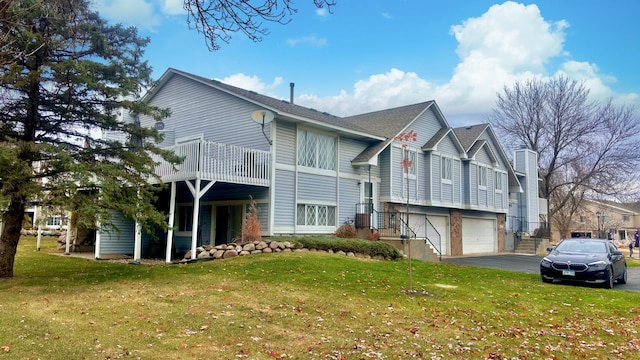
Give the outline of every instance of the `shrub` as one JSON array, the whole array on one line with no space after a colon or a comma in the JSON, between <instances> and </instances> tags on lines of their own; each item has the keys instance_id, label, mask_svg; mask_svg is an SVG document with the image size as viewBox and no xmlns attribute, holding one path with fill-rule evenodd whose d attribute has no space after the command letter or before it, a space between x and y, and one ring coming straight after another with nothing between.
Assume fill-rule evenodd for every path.
<instances>
[{"instance_id":1,"label":"shrub","mask_svg":"<svg viewBox=\"0 0 640 360\"><path fill-rule=\"evenodd\" d=\"M336 237L343 238L348 238L352 239L357 237L357 232L356 227L350 224L346 224L341 226L340 226L335 233Z\"/></svg>"},{"instance_id":2,"label":"shrub","mask_svg":"<svg viewBox=\"0 0 640 360\"><path fill-rule=\"evenodd\" d=\"M327 250L359 253L371 256L381 256L387 259L397 260L403 257L399 250L395 247L386 243L378 241L371 241L360 239L339 239L329 238L307 237L295 239L295 243L300 247L319 250Z\"/></svg>"},{"instance_id":3,"label":"shrub","mask_svg":"<svg viewBox=\"0 0 640 360\"><path fill-rule=\"evenodd\" d=\"M245 219L242 229L242 242L245 243L261 240L261 228L260 223L258 217L258 212L259 210L255 201L251 196L251 199L248 213Z\"/></svg>"}]
</instances>

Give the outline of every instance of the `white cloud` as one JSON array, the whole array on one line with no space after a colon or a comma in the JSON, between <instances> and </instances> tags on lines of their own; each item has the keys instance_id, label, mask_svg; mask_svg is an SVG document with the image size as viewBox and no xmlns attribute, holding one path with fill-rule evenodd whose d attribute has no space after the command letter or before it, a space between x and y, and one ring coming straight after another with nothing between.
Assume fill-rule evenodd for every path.
<instances>
[{"instance_id":1,"label":"white cloud","mask_svg":"<svg viewBox=\"0 0 640 360\"><path fill-rule=\"evenodd\" d=\"M640 104L640 94L614 94L609 85L615 82L615 78L601 73L596 64L573 60L564 48L564 30L570 25L565 21L550 22L544 19L536 5L524 5L509 1L492 7L479 17L469 19L451 27L451 33L459 43L456 50L459 60L451 78L444 83L436 84L421 78L415 72L392 67L387 73L375 74L356 82L351 89L342 89L337 95L321 97L313 94L301 94L295 98L296 103L340 116L357 114L435 99L452 126L460 126L470 123L485 122L484 115L489 113L495 105L495 97L505 86L510 87L517 81L535 77L544 79L562 72L575 80L584 81L594 99L601 99L612 97L616 100ZM263 93L273 91L282 81L281 77L269 85L263 84L256 76L250 77L239 73L238 78L231 77L224 81ZM298 39L290 39L289 44L294 45L303 43L326 44L326 40L311 36ZM559 68L550 69L552 60L567 59Z\"/></svg>"},{"instance_id":2,"label":"white cloud","mask_svg":"<svg viewBox=\"0 0 640 360\"><path fill-rule=\"evenodd\" d=\"M323 47L327 45L328 43L326 38L319 38L315 36L317 35L311 35L307 36L298 38L291 38L287 39L287 43L291 46L296 46L302 44L308 44L314 47Z\"/></svg>"},{"instance_id":3,"label":"white cloud","mask_svg":"<svg viewBox=\"0 0 640 360\"><path fill-rule=\"evenodd\" d=\"M123 23L123 24L153 31L161 24L161 18L155 13L152 1L144 0L93 0L93 8L97 10L103 18L115 23Z\"/></svg>"},{"instance_id":4,"label":"white cloud","mask_svg":"<svg viewBox=\"0 0 640 360\"><path fill-rule=\"evenodd\" d=\"M456 52L459 57L459 63L453 70L453 75L446 83L435 85L424 79L419 78L416 73L397 69L392 69L384 74L373 75L356 83L351 93L343 90L337 96L321 97L306 94L299 97L297 103L339 115L348 115L378 110L433 99L437 102L453 126L462 123L476 123L484 121L483 116L491 111L495 104L495 96L506 86L511 86L516 81L534 77L546 78L561 70L572 78L585 81L593 96L612 96L612 91L606 84L616 80L602 75L595 64L566 61L560 70L547 69L551 59L569 56L563 48L565 39L564 30L570 25L565 21L550 22L544 19L536 5L524 5L509 1L489 8L487 12L476 18L470 18L460 24L451 27L451 33L458 42ZM626 99L639 99L637 94L626 95Z\"/></svg>"},{"instance_id":5,"label":"white cloud","mask_svg":"<svg viewBox=\"0 0 640 360\"><path fill-rule=\"evenodd\" d=\"M244 89L254 91L258 93L263 94L274 97L276 97L274 94L274 90L280 86L283 82L283 77L278 77L274 78L273 82L269 84L262 82L256 75L250 76L246 75L242 73L238 73L222 79L216 79L224 83L238 87Z\"/></svg>"},{"instance_id":6,"label":"white cloud","mask_svg":"<svg viewBox=\"0 0 640 360\"><path fill-rule=\"evenodd\" d=\"M329 13L326 8L322 7L323 8L317 8L315 12L317 13L315 14L321 17L324 17L328 15Z\"/></svg>"},{"instance_id":7,"label":"white cloud","mask_svg":"<svg viewBox=\"0 0 640 360\"><path fill-rule=\"evenodd\" d=\"M184 9L184 0L164 0L162 8L162 11L167 14L172 15L176 15L185 14L186 12Z\"/></svg>"}]
</instances>

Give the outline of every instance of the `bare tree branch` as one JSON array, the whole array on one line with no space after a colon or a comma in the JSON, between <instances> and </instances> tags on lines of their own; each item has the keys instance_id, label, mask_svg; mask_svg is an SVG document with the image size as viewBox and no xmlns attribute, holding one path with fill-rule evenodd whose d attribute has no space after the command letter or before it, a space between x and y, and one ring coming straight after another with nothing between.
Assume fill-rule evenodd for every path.
<instances>
[{"instance_id":1,"label":"bare tree branch","mask_svg":"<svg viewBox=\"0 0 640 360\"><path fill-rule=\"evenodd\" d=\"M495 108L488 120L499 134L508 140L504 142L513 149L524 146L539 153L540 196L549 200L549 216L561 230L570 221L585 198L597 195L611 197L628 197L630 192L636 190L628 184L639 180L640 150L639 144L640 122L633 107L614 105L611 100L604 103L588 101L589 91L582 83L560 76L547 82L537 79L517 83L511 88L505 87L498 97Z\"/></svg>"},{"instance_id":2,"label":"bare tree branch","mask_svg":"<svg viewBox=\"0 0 640 360\"><path fill-rule=\"evenodd\" d=\"M227 43L231 40L232 33L244 33L251 41L260 42L270 31L264 26L263 21L285 25L291 21L291 16L297 12L292 0L261 0L257 1L237 0L184 0L184 8L187 12L187 23L191 29L195 29L204 36L209 50L214 52L220 48L220 41ZM325 7L330 11L335 4L335 0L313 0L315 6L319 8Z\"/></svg>"}]
</instances>

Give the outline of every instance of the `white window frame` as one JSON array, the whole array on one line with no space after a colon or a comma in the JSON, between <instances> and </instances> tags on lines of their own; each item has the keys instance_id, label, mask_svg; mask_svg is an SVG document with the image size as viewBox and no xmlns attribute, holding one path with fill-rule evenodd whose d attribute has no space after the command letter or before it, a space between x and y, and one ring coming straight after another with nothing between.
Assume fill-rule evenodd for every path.
<instances>
[{"instance_id":1,"label":"white window frame","mask_svg":"<svg viewBox=\"0 0 640 360\"><path fill-rule=\"evenodd\" d=\"M501 171L497 171L497 169L494 173L494 183L495 191L498 193L502 193L503 189L503 174Z\"/></svg>"},{"instance_id":2,"label":"white window frame","mask_svg":"<svg viewBox=\"0 0 640 360\"><path fill-rule=\"evenodd\" d=\"M336 204L324 204L308 202L301 202L296 204L296 226L309 229L326 229L328 228L335 229L337 225L337 219L338 213ZM320 214L324 211L326 211L327 224L317 224L320 218ZM308 211L314 211L314 223L310 224L308 221ZM301 207L303 207L303 214L299 213ZM329 219L334 222L330 224Z\"/></svg>"},{"instance_id":3,"label":"white window frame","mask_svg":"<svg viewBox=\"0 0 640 360\"><path fill-rule=\"evenodd\" d=\"M477 176L478 183L478 187L481 189L486 189L487 187L487 168L486 166L478 165Z\"/></svg>"},{"instance_id":4,"label":"white window frame","mask_svg":"<svg viewBox=\"0 0 640 360\"><path fill-rule=\"evenodd\" d=\"M297 166L322 171L331 171L335 172L338 163L337 158L337 148L338 140L337 136L310 130L303 128L298 128L297 133L296 148ZM312 159L308 156L309 148L309 137L313 137L313 157ZM328 166L321 166L321 162L325 158ZM329 145L334 145L331 147L327 147L325 143L328 139L330 141ZM326 157L324 157L328 149L331 149L331 153Z\"/></svg>"},{"instance_id":5,"label":"white window frame","mask_svg":"<svg viewBox=\"0 0 640 360\"><path fill-rule=\"evenodd\" d=\"M60 227L64 224L62 224L63 220L62 216L58 215L52 215L54 216L49 216L46 221L46 227Z\"/></svg>"},{"instance_id":6,"label":"white window frame","mask_svg":"<svg viewBox=\"0 0 640 360\"><path fill-rule=\"evenodd\" d=\"M417 177L417 165L418 153L416 149L412 148L402 148L402 161L404 162L405 157L408 157L411 162L411 166L408 169L402 168L403 177L405 178L408 177L415 180Z\"/></svg>"},{"instance_id":7,"label":"white window frame","mask_svg":"<svg viewBox=\"0 0 640 360\"><path fill-rule=\"evenodd\" d=\"M441 157L441 182L451 184L453 181L453 164L454 162L452 158L448 157Z\"/></svg>"}]
</instances>

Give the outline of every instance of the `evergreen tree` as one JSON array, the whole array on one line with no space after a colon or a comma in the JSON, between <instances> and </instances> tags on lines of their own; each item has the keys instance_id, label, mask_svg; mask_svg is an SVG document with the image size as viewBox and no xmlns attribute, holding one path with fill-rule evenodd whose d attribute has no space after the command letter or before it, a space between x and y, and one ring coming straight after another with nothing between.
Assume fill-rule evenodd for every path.
<instances>
[{"instance_id":1,"label":"evergreen tree","mask_svg":"<svg viewBox=\"0 0 640 360\"><path fill-rule=\"evenodd\" d=\"M0 278L12 277L14 260L26 207L34 201L76 213L80 224L86 226L108 226L111 210L120 211L141 223L145 229L166 223L164 215L153 207L156 186L149 185L154 179L154 154L174 163L178 160L172 153L159 149L155 144L161 140L155 129L141 127L136 122L119 121L118 112L162 119L169 115L169 110L152 107L140 101L143 92L151 86L151 68L142 58L148 39L140 38L135 28L108 24L95 12L91 11L87 0L0 0L0 208L4 225L0 238ZM125 135L121 141L107 140L99 134L114 131Z\"/></svg>"}]
</instances>

